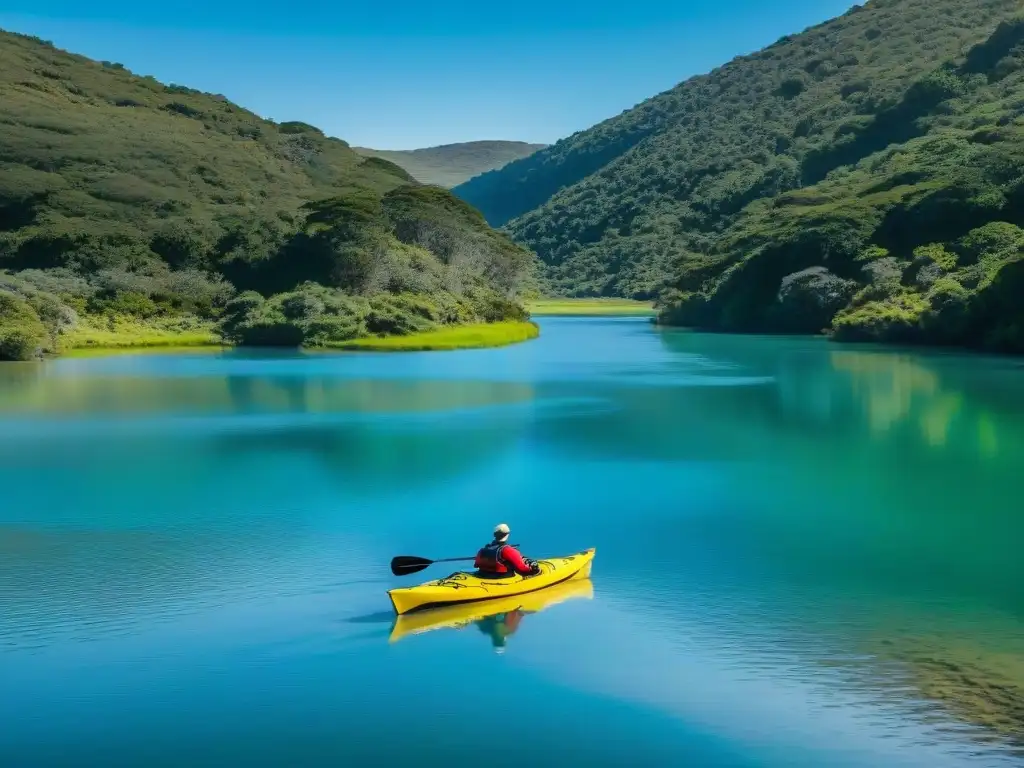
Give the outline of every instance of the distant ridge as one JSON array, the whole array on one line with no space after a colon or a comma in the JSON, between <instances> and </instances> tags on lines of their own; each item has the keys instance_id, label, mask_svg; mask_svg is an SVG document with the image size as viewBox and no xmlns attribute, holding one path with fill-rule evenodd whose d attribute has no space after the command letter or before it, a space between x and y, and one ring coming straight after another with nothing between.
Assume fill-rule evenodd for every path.
<instances>
[{"instance_id":1,"label":"distant ridge","mask_svg":"<svg viewBox=\"0 0 1024 768\"><path fill-rule=\"evenodd\" d=\"M385 159L401 167L418 181L448 188L456 186L482 173L501 168L511 162L526 157L548 145L496 140L457 143L410 150L379 150L361 147L352 148L363 156Z\"/></svg>"}]
</instances>

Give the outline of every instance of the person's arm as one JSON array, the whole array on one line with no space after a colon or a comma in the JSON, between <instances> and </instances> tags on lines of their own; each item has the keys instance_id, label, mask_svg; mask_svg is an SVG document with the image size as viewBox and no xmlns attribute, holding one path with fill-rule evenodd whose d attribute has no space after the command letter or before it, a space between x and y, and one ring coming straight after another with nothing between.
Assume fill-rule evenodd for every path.
<instances>
[{"instance_id":1,"label":"person's arm","mask_svg":"<svg viewBox=\"0 0 1024 768\"><path fill-rule=\"evenodd\" d=\"M502 552L502 557L508 561L515 571L521 575L529 575L533 573L532 569L524 560L519 552L511 546L507 545Z\"/></svg>"}]
</instances>

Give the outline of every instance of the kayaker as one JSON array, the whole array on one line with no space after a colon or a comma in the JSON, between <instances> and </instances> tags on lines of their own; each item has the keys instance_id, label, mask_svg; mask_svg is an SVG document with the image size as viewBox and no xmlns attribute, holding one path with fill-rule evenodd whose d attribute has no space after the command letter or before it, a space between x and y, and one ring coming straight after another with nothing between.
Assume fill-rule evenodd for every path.
<instances>
[{"instance_id":1,"label":"kayaker","mask_svg":"<svg viewBox=\"0 0 1024 768\"><path fill-rule=\"evenodd\" d=\"M479 550L475 559L475 566L482 574L500 576L517 573L523 576L535 575L540 572L539 566L535 563L525 560L515 548L507 543L510 535L510 529L507 524L501 523L494 529L492 542Z\"/></svg>"}]
</instances>

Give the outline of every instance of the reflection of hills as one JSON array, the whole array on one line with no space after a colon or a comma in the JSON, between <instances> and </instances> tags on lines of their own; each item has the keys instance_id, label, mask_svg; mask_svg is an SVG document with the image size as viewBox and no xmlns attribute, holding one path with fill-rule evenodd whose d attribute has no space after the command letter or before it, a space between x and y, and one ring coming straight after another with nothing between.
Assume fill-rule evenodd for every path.
<instances>
[{"instance_id":1,"label":"reflection of hills","mask_svg":"<svg viewBox=\"0 0 1024 768\"><path fill-rule=\"evenodd\" d=\"M352 491L380 495L382 487L396 492L440 483L487 463L508 449L517 440L527 416L515 408L501 408L531 402L535 394L529 384L464 381L309 381L297 378L267 382L233 377L227 380L235 407L247 413L266 408L268 386L295 411L328 415L331 410L371 417L340 424L327 419L311 420L257 433L225 433L214 438L212 450L237 456L247 453L282 452L309 456L330 474L331 482Z\"/></svg>"},{"instance_id":2,"label":"reflection of hills","mask_svg":"<svg viewBox=\"0 0 1024 768\"><path fill-rule=\"evenodd\" d=\"M406 490L421 485L439 483L491 461L516 441L529 414L520 407L533 402L534 390L529 383L482 381L356 380L333 377L275 376L206 376L185 378L26 376L0 377L0 413L7 409L7 440L0 439L0 454L14 465L80 468L90 466L109 473L114 466L124 473L162 453L181 482L188 482L190 474L204 475L208 468L272 456L307 457L329 473L331 483L356 491Z\"/></svg>"},{"instance_id":3,"label":"reflection of hills","mask_svg":"<svg viewBox=\"0 0 1024 768\"><path fill-rule=\"evenodd\" d=\"M590 392L608 401L612 406L588 419L552 419L537 425L540 437L583 454L643 459L713 461L773 459L791 449L818 467L836 461L864 464L864 472L890 461L947 462L957 471L966 464L1009 467L1024 461L1024 417L1012 394L1024 377L1019 367L975 358L972 367L956 356L922 356L841 348L816 339L739 337L667 331L656 336L672 356L672 367L646 378L622 376L617 381L586 383ZM543 396L559 396L559 385L545 385Z\"/></svg>"},{"instance_id":4,"label":"reflection of hills","mask_svg":"<svg viewBox=\"0 0 1024 768\"><path fill-rule=\"evenodd\" d=\"M67 417L81 414L110 417L118 416L289 413L413 413L526 402L533 398L531 384L509 382L352 379L328 376L308 377L303 375L263 377L234 375L183 377L82 376L44 375L42 367L12 366L0 376L0 411L20 416Z\"/></svg>"},{"instance_id":5,"label":"reflection of hills","mask_svg":"<svg viewBox=\"0 0 1024 768\"><path fill-rule=\"evenodd\" d=\"M425 426L418 428L414 425L383 427L374 424L336 425L311 424L251 435L227 434L214 438L209 450L237 457L248 453L261 454L270 453L304 455L316 462L329 476L329 483L348 492L378 496L442 484L457 476L478 469L508 450L515 443L521 425L502 418L497 424L482 416L480 423Z\"/></svg>"},{"instance_id":6,"label":"reflection of hills","mask_svg":"<svg viewBox=\"0 0 1024 768\"><path fill-rule=\"evenodd\" d=\"M740 397L754 405L737 414L733 409L717 415L770 424L773 430L781 428L811 437L816 430L871 435L880 451L888 446L904 452L908 441L921 447L940 448L959 453L962 459L1017 461L1024 453L1024 424L1019 397L1024 369L1008 361L931 352L915 354L836 346L818 339L729 336L670 332L659 334L663 344L677 354L687 354L733 363L744 375L773 377L772 396L758 400L741 391Z\"/></svg>"},{"instance_id":7,"label":"reflection of hills","mask_svg":"<svg viewBox=\"0 0 1024 768\"><path fill-rule=\"evenodd\" d=\"M708 496L701 483L676 488L679 516L672 519L673 500L664 493L674 474L663 477L657 490L636 489L636 504L656 503L663 526L637 526L630 535L635 561L674 570L682 583L700 584L709 595L680 594L679 601L704 617L722 612L723 627L761 626L789 636L785 646L806 648L809 660L868 652L903 665L906 682L966 720L1015 736L1023 730L1024 668L1009 659L1024 653L1024 519L1019 504L1024 462L1024 420L1019 397L1024 371L1007 361L838 347L815 339L737 337L670 332L659 336L683 367L700 358L734 365L737 377L769 378L771 383L716 387L665 385L607 387L604 394L615 407L586 421L537 424L547 440L585 456L613 459L652 459L690 463L718 460L714 472L732 487L724 497ZM856 664L862 683L877 673L868 660ZM676 533L665 557L665 522ZM715 553L715 565L701 568L709 553ZM680 466L680 479L697 470ZM816 636L794 640L810 629Z\"/></svg>"},{"instance_id":8,"label":"reflection of hills","mask_svg":"<svg viewBox=\"0 0 1024 768\"><path fill-rule=\"evenodd\" d=\"M725 337L677 333L663 335L664 342L689 352L728 359L750 374L772 376L775 386L727 393L702 428L702 435L718 443L736 441L738 457L757 460L745 466L737 496L750 506L749 518L742 522L709 520L704 523L749 556L810 583L821 573L856 584L897 585L907 590L969 592L1014 611L1024 604L1024 560L1018 552L1024 529L1019 500L1024 452L1024 422L1019 402L1011 407L1001 398L991 396L977 372L988 366L984 358L973 358L974 371L962 373L963 359L955 356L923 356L840 349L817 340ZM696 420L692 414L715 406L703 392L686 392L688 427ZM1008 378L1024 383L1022 372L996 364L987 378L1005 387ZM660 415L662 430L677 431L676 412L666 408Z\"/></svg>"}]
</instances>

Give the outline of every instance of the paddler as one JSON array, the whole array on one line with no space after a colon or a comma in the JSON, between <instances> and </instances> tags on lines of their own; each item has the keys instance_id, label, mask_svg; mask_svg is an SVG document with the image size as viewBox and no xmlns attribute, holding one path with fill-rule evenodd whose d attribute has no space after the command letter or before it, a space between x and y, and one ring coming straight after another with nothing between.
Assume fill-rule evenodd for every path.
<instances>
[{"instance_id":1,"label":"paddler","mask_svg":"<svg viewBox=\"0 0 1024 768\"><path fill-rule=\"evenodd\" d=\"M501 576L517 573L523 576L535 575L540 572L539 565L523 558L521 554L512 546L507 543L510 535L510 529L507 524L501 523L493 530L493 539L490 543L479 550L475 559L475 566L482 575L495 576Z\"/></svg>"}]
</instances>

